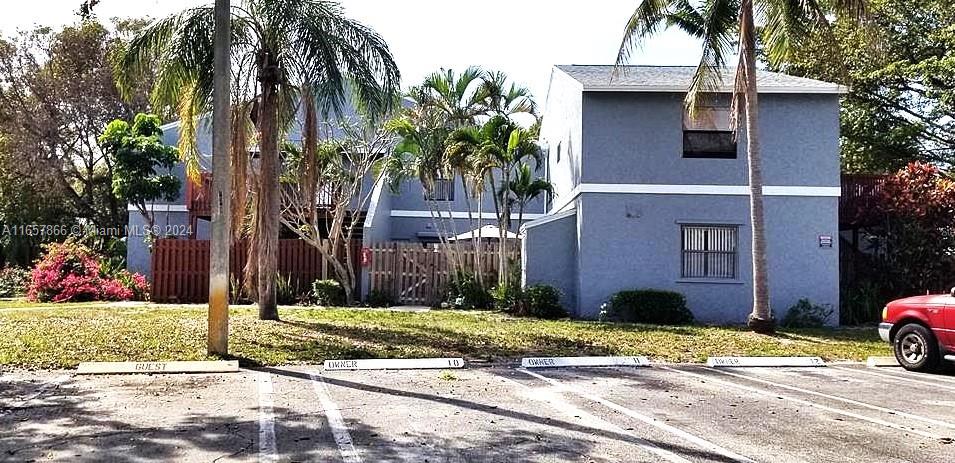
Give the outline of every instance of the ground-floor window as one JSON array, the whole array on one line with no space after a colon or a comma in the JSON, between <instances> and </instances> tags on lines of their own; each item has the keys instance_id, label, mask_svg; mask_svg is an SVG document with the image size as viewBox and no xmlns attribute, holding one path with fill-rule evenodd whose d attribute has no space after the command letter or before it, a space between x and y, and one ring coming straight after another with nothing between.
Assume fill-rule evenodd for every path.
<instances>
[{"instance_id":1,"label":"ground-floor window","mask_svg":"<svg viewBox=\"0 0 955 463\"><path fill-rule=\"evenodd\" d=\"M737 279L738 255L738 226L716 225L682 225L682 278L729 279Z\"/></svg>"}]
</instances>

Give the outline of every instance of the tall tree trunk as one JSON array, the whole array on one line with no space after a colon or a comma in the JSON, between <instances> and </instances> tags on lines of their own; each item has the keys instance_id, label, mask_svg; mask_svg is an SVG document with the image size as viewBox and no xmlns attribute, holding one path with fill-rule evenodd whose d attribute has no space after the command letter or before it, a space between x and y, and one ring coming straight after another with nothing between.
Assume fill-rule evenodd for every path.
<instances>
[{"instance_id":1,"label":"tall tree trunk","mask_svg":"<svg viewBox=\"0 0 955 463\"><path fill-rule=\"evenodd\" d=\"M274 282L277 274L280 212L278 201L279 191L279 154L277 114L278 91L270 56L266 54L263 58L263 75L261 79L262 87L259 123L260 139L260 158L259 191L257 195L256 236L256 256L258 263L258 293L259 319L264 320L279 320Z\"/></svg>"},{"instance_id":2,"label":"tall tree trunk","mask_svg":"<svg viewBox=\"0 0 955 463\"><path fill-rule=\"evenodd\" d=\"M743 65L740 71L744 72L745 86L744 98L747 150L750 190L750 205L752 233L753 308L748 321L750 328L759 333L774 333L774 322L771 311L769 297L767 260L766 251L762 177L758 119L758 93L756 77L755 50L755 32L752 0L743 0L741 7L740 56Z\"/></svg>"}]
</instances>

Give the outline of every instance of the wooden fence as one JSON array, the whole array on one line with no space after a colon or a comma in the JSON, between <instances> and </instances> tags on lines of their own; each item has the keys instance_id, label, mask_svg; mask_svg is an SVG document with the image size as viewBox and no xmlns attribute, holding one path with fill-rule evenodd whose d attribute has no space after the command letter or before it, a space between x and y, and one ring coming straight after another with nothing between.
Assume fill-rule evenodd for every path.
<instances>
[{"instance_id":1,"label":"wooden fence","mask_svg":"<svg viewBox=\"0 0 955 463\"><path fill-rule=\"evenodd\" d=\"M369 249L371 256L371 264L369 270L370 290L385 293L398 303L417 305L438 305L443 299L442 291L450 280L452 270L444 247L440 245L424 245L417 243L386 242L372 245ZM483 244L479 251L481 255L479 264L486 281L496 281L499 270L498 256L499 244ZM467 242L462 242L451 246L467 271L473 273L477 267L473 245ZM508 260L518 265L520 257L520 243L513 241L508 244Z\"/></svg>"},{"instance_id":2,"label":"wooden fence","mask_svg":"<svg viewBox=\"0 0 955 463\"><path fill-rule=\"evenodd\" d=\"M152 255L152 275L153 279L151 297L153 301L167 303L203 303L208 301L209 265L210 241L204 240L159 239L154 243ZM301 285L309 285L316 279L334 279L334 268L324 259L319 250L302 240L288 239L279 241L279 274ZM248 241L234 243L230 252L230 280L237 282L242 281L242 272L247 260L248 250ZM352 245L353 263L357 276L360 272L358 262L360 255L360 242L354 241Z\"/></svg>"}]
</instances>

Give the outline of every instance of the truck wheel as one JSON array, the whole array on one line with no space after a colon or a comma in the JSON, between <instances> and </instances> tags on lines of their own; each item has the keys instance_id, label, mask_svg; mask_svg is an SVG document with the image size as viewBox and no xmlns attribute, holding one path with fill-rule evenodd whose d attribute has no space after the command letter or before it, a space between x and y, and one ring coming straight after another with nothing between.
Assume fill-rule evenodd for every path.
<instances>
[{"instance_id":1,"label":"truck wheel","mask_svg":"<svg viewBox=\"0 0 955 463\"><path fill-rule=\"evenodd\" d=\"M938 343L932 332L926 327L914 323L903 326L896 334L894 341L894 350L896 359L906 370L926 372L937 370L940 359L940 353Z\"/></svg>"}]
</instances>

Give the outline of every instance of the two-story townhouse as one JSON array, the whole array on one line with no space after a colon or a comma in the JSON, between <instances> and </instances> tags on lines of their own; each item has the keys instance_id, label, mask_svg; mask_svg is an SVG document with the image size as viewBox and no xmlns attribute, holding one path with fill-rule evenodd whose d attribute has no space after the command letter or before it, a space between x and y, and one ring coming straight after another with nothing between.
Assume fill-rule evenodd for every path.
<instances>
[{"instance_id":1,"label":"two-story townhouse","mask_svg":"<svg viewBox=\"0 0 955 463\"><path fill-rule=\"evenodd\" d=\"M730 125L729 84L704 107L690 115L683 104L695 67L627 66L614 76L612 66L556 66L544 106L541 139L547 148L547 175L557 191L545 217L524 225L523 258L525 284L549 283L562 289L565 304L577 317L597 318L602 303L619 290L651 287L684 293L697 319L707 322L744 322L752 306L751 228L745 132L734 138ZM758 73L760 131L763 163L765 218L772 309L779 317L801 297L839 309L838 205L840 192L839 135L839 98L844 89L835 84L762 71ZM725 71L724 82L733 83L733 70Z\"/></svg>"},{"instance_id":2,"label":"two-story townhouse","mask_svg":"<svg viewBox=\"0 0 955 463\"><path fill-rule=\"evenodd\" d=\"M375 184L374 179L370 177L365 179L365 192L371 192L370 200L359 210L353 211L355 220L361 222L354 236L366 245L388 241L434 243L438 241L438 231L435 226L435 212L442 217L440 226L446 229L445 233L464 234L479 226L496 224L493 201L489 194L485 194L479 217L477 200L466 197L463 181L459 178L439 181L431 193L426 193L418 179L409 179L401 185L399 192L393 192L382 182ZM149 205L160 233L179 239L209 240L211 230L211 210L208 193L211 189L211 127L207 118L201 118L197 125L196 145L200 155L201 181L198 185L185 180L185 168L181 163L172 170L183 182L178 199L170 203L157 203ZM142 232L147 222L134 206L129 206L129 234L127 242L127 267L131 271L152 275L152 255ZM163 125L163 143L174 146L179 142L180 122ZM523 216L524 223L540 217L544 214L544 202L542 198L529 204ZM301 145L304 115L300 112L297 123L293 124L286 141ZM520 224L516 212L512 217L511 232L518 232ZM285 232L283 237L294 238L293 233ZM331 130L337 135L340 130Z\"/></svg>"}]
</instances>

